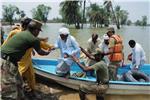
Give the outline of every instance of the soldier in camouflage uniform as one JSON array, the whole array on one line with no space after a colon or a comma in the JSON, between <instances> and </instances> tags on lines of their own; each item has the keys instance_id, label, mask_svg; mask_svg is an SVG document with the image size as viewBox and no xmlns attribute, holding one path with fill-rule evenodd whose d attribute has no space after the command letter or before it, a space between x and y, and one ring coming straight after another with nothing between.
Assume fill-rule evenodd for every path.
<instances>
[{"instance_id":1,"label":"soldier in camouflage uniform","mask_svg":"<svg viewBox=\"0 0 150 100\"><path fill-rule=\"evenodd\" d=\"M1 74L2 74L1 78L1 82L2 92L1 90L2 94L1 92L2 96L2 100L16 100L17 97L17 100L24 100L23 97L24 99L24 94L22 90L22 80L18 71L18 68L13 63L9 61L9 58L5 59L7 60L1 59ZM3 56L2 58L4 58Z\"/></svg>"},{"instance_id":2,"label":"soldier in camouflage uniform","mask_svg":"<svg viewBox=\"0 0 150 100\"><path fill-rule=\"evenodd\" d=\"M102 60L104 56L105 55L102 55L100 51L97 50L95 53L92 54L95 56L93 56L89 54L82 48L81 47L81 51L82 51L91 59L95 61L96 61L96 63L90 66L86 66L82 65L76 57L72 57L75 62L85 71L95 71L96 73L96 75L97 83L91 84L89 85L85 84L81 84L79 88L79 95L81 100L86 100L86 98L85 94L96 94L96 96L97 100L104 100L104 96L108 88L109 78L108 68L106 63Z\"/></svg>"},{"instance_id":3,"label":"soldier in camouflage uniform","mask_svg":"<svg viewBox=\"0 0 150 100\"><path fill-rule=\"evenodd\" d=\"M34 20L33 20L29 23L28 28L26 31L23 31L15 35L11 38L3 45L1 47L1 59L2 57L1 64L1 94L2 100L25 100L25 99L22 87L22 80L19 73L18 68L17 62L21 59L24 54L25 54L26 50L32 47L36 50L38 54L43 55L47 55L51 52L49 51L45 51L41 50L40 45L40 41L37 37L39 33L41 30L42 23L38 21Z\"/></svg>"}]
</instances>

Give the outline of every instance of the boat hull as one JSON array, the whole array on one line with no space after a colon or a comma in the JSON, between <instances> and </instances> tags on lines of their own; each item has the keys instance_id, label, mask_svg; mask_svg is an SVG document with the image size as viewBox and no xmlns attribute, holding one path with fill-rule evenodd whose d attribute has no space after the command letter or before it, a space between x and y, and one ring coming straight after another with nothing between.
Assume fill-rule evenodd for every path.
<instances>
[{"instance_id":1,"label":"boat hull","mask_svg":"<svg viewBox=\"0 0 150 100\"><path fill-rule=\"evenodd\" d=\"M150 82L148 82L144 84L145 83L141 84L139 81L136 85L135 83L133 84L129 82L110 81L109 84L109 88L106 94L109 95L106 97L110 98L109 97L111 98L111 96L119 98L123 98L122 97L123 96L130 96L134 98L139 96L138 100L140 100L140 99L139 98L143 98L141 100L148 100L149 99L146 99L150 97ZM34 63L33 65L36 73L37 74L46 78L53 80L58 83L64 86L77 90L79 89L80 84L91 84L95 82L96 81L92 81L82 80L81 78L81 80L73 78L66 78L57 76L57 74L49 72L45 72L44 68L38 67L40 66ZM120 100L133 100L135 99L126 99L124 98ZM107 99L110 100L114 100L112 99ZM117 100L116 98L115 100ZM117 99L119 100L121 99Z\"/></svg>"}]
</instances>

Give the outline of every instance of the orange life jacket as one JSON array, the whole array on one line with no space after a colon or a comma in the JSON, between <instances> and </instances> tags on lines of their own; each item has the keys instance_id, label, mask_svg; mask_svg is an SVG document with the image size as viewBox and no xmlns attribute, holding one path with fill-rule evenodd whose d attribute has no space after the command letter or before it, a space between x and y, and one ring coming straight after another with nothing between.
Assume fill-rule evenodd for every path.
<instances>
[{"instance_id":1,"label":"orange life jacket","mask_svg":"<svg viewBox=\"0 0 150 100\"><path fill-rule=\"evenodd\" d=\"M109 58L110 58L110 61L122 61L123 60L123 56L122 51L123 50L122 39L119 35L113 35L109 38L114 38L115 40L115 44L113 48L113 53L111 54Z\"/></svg>"}]
</instances>

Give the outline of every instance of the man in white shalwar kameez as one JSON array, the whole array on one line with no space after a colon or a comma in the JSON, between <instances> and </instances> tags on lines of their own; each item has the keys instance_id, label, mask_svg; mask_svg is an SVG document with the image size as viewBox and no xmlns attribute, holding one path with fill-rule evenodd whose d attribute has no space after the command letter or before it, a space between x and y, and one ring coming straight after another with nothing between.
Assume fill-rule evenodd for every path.
<instances>
[{"instance_id":1,"label":"man in white shalwar kameez","mask_svg":"<svg viewBox=\"0 0 150 100\"><path fill-rule=\"evenodd\" d=\"M130 67L131 69L135 69L138 70L139 68L140 67L144 65L146 60L146 58L144 50L140 44L135 42L134 40L130 40L129 42L129 46L132 48L132 52L133 53L129 54L128 59L132 61L132 63Z\"/></svg>"},{"instance_id":2,"label":"man in white shalwar kameez","mask_svg":"<svg viewBox=\"0 0 150 100\"><path fill-rule=\"evenodd\" d=\"M80 56L80 50L79 45L74 37L70 35L69 29L64 27L62 28L60 28L59 31L59 35L57 41L56 39L55 48L61 49L60 50L61 56L58 60L58 64L56 69L56 73L61 76L65 76L69 74L70 74L70 66L75 62L71 59L73 58L70 58L70 55L73 55L79 58Z\"/></svg>"}]
</instances>

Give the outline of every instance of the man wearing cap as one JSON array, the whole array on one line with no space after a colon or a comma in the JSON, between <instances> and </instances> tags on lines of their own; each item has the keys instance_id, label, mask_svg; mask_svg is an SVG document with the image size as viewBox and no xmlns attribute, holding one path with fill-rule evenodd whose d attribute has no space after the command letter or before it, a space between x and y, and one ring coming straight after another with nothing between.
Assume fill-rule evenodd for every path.
<instances>
[{"instance_id":1,"label":"man wearing cap","mask_svg":"<svg viewBox=\"0 0 150 100\"><path fill-rule=\"evenodd\" d=\"M96 94L96 100L104 100L104 96L108 88L109 78L108 68L105 62L102 60L104 56L98 49L96 51L92 56L81 47L80 47L82 52L85 53L86 56L93 60L95 60L95 64L93 64L89 66L85 66L80 63L79 59L74 56L72 56L73 60L82 68L82 70L87 72L88 71L95 71L96 73L96 83L89 85L81 84L79 88L79 95L81 100L87 100L85 95L88 94Z\"/></svg>"},{"instance_id":2,"label":"man wearing cap","mask_svg":"<svg viewBox=\"0 0 150 100\"><path fill-rule=\"evenodd\" d=\"M59 29L59 35L57 41L56 39L55 48L58 49L56 48L60 49L61 54L61 58L58 60L59 64L58 64L56 69L56 73L61 76L65 76L69 74L70 72L70 67L73 63L73 62L72 58L68 57L71 55L73 55L77 57L78 59L80 55L80 50L79 45L73 36L71 36L68 28L64 27L63 27Z\"/></svg>"},{"instance_id":3,"label":"man wearing cap","mask_svg":"<svg viewBox=\"0 0 150 100\"><path fill-rule=\"evenodd\" d=\"M95 53L96 49L100 47L99 46L100 42L101 42L99 36L98 38L98 34L94 33L93 33L91 38L88 40L87 51L87 52L91 54L91 53ZM93 64L94 63L96 62L92 60L88 58L87 57L86 65L89 66Z\"/></svg>"},{"instance_id":4,"label":"man wearing cap","mask_svg":"<svg viewBox=\"0 0 150 100\"><path fill-rule=\"evenodd\" d=\"M43 51L40 47L40 41L37 37L39 33L41 30L42 23L38 21L34 20L32 20L29 24L27 30L21 32L15 35L11 38L3 45L2 44L1 51L1 74L2 72L1 81L1 86L2 92L1 90L2 96L2 100L25 100L24 95L22 87L22 80L19 73L18 68L17 62L20 61L24 54L25 54L26 50L33 47L37 52L38 54L43 55L47 55L51 52L49 51Z\"/></svg>"},{"instance_id":5,"label":"man wearing cap","mask_svg":"<svg viewBox=\"0 0 150 100\"><path fill-rule=\"evenodd\" d=\"M117 80L117 70L120 65L121 67L121 64L124 58L123 55L123 42L121 37L117 34L115 34L115 31L113 27L110 27L106 30L108 30L107 33L107 34L109 37L109 43L108 48L109 46L109 51L107 53L103 53L106 55L110 55L109 56L110 63L108 69L109 67L109 72L110 78L109 76L110 80Z\"/></svg>"},{"instance_id":6,"label":"man wearing cap","mask_svg":"<svg viewBox=\"0 0 150 100\"><path fill-rule=\"evenodd\" d=\"M109 47L108 49L109 42L109 38L107 34L104 34L103 37L103 41L99 46L99 47L101 51L102 52L106 53L109 52ZM105 54L104 59L105 62L108 66L110 62L108 55L106 55Z\"/></svg>"},{"instance_id":7,"label":"man wearing cap","mask_svg":"<svg viewBox=\"0 0 150 100\"><path fill-rule=\"evenodd\" d=\"M11 38L16 34L27 29L27 25L29 24L32 19L27 17L23 18L22 17L20 24L21 22L21 26L16 25L12 26L12 30L11 30L3 44L4 44Z\"/></svg>"},{"instance_id":8,"label":"man wearing cap","mask_svg":"<svg viewBox=\"0 0 150 100\"><path fill-rule=\"evenodd\" d=\"M33 48L28 48L30 49L26 50L26 52L22 58L18 63L18 67L20 75L23 77L24 81L26 81L24 85L24 88L26 92L30 92L31 95L31 91L34 91L35 89L35 82L36 84L35 79L34 70L32 64L31 54L33 50ZM28 25L28 24L33 20L27 17L24 18L22 18L21 21L21 26L16 25L12 27L12 31L9 34L7 38L4 43L4 44L11 38L16 34L22 31L25 31L26 30ZM44 41L47 39L44 39L40 41L40 47L45 50L51 49L52 47L53 46L48 44Z\"/></svg>"}]
</instances>

